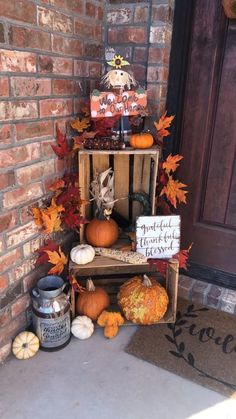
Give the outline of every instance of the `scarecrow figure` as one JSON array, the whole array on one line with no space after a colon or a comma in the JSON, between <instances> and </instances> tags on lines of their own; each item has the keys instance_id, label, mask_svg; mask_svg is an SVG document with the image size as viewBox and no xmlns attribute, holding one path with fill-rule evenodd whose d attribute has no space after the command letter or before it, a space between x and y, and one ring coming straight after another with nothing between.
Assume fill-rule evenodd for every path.
<instances>
[{"instance_id":1,"label":"scarecrow figure","mask_svg":"<svg viewBox=\"0 0 236 419\"><path fill-rule=\"evenodd\" d=\"M120 89L125 89L126 86L130 91L132 85L136 87L137 83L133 76L130 72L125 71L121 68L124 66L130 65L128 61L124 60L124 58L123 57L119 55L115 55L112 60L107 63L111 66L115 68L108 71L103 77L101 81L107 88Z\"/></svg>"}]
</instances>

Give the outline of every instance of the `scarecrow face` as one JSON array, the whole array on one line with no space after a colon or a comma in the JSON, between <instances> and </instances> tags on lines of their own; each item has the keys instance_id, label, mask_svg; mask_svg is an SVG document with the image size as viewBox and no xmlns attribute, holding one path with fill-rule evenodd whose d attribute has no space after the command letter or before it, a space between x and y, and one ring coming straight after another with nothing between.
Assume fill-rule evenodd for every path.
<instances>
[{"instance_id":1,"label":"scarecrow face","mask_svg":"<svg viewBox=\"0 0 236 419\"><path fill-rule=\"evenodd\" d=\"M108 76L109 83L112 87L117 88L124 88L125 85L129 85L130 84L129 73L121 69L122 70L116 69L109 71Z\"/></svg>"}]
</instances>

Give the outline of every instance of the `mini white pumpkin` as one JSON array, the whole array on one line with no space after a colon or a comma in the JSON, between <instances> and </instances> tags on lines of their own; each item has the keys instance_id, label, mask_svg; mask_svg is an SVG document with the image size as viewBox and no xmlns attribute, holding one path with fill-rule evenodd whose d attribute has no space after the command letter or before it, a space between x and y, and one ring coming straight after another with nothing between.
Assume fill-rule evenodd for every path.
<instances>
[{"instance_id":1,"label":"mini white pumpkin","mask_svg":"<svg viewBox=\"0 0 236 419\"><path fill-rule=\"evenodd\" d=\"M28 359L32 357L38 352L39 348L39 340L37 336L31 332L25 331L17 335L13 342L12 349L13 354L19 359Z\"/></svg>"},{"instance_id":2,"label":"mini white pumpkin","mask_svg":"<svg viewBox=\"0 0 236 419\"><path fill-rule=\"evenodd\" d=\"M94 259L95 255L95 251L93 247L91 245L85 244L80 244L73 248L70 253L71 260L77 264L86 264L90 262Z\"/></svg>"},{"instance_id":3,"label":"mini white pumpkin","mask_svg":"<svg viewBox=\"0 0 236 419\"><path fill-rule=\"evenodd\" d=\"M94 330L94 325L92 321L89 317L85 316L77 316L72 322L71 333L77 338L83 340L88 338L93 334Z\"/></svg>"}]
</instances>

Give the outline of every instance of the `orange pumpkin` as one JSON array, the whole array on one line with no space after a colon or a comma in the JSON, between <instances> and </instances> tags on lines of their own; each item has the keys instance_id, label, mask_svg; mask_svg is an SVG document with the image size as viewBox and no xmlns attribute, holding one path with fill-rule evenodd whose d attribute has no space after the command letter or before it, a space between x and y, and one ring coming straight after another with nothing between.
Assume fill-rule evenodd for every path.
<instances>
[{"instance_id":1,"label":"orange pumpkin","mask_svg":"<svg viewBox=\"0 0 236 419\"><path fill-rule=\"evenodd\" d=\"M84 315L95 321L102 312L104 310L109 306L110 302L109 297L107 293L103 288L99 287L95 287L93 281L89 278L86 283L86 291L81 292L78 297L76 303L76 315Z\"/></svg>"},{"instance_id":2,"label":"orange pumpkin","mask_svg":"<svg viewBox=\"0 0 236 419\"><path fill-rule=\"evenodd\" d=\"M169 299L166 291L154 278L150 278L144 275L144 277L136 276L125 282L121 287L117 297L119 306L121 307L126 318L134 323L146 325L158 322L164 315L167 309Z\"/></svg>"},{"instance_id":3,"label":"orange pumpkin","mask_svg":"<svg viewBox=\"0 0 236 419\"><path fill-rule=\"evenodd\" d=\"M117 223L112 219L106 219L102 220L98 219L94 219L87 225L85 233L87 242L91 245L97 247L109 247L113 245L117 241L119 234L119 229Z\"/></svg>"},{"instance_id":4,"label":"orange pumpkin","mask_svg":"<svg viewBox=\"0 0 236 419\"><path fill-rule=\"evenodd\" d=\"M131 135L130 142L131 147L135 148L136 149L144 149L152 147L152 146L154 142L153 136L149 133L139 133Z\"/></svg>"}]
</instances>

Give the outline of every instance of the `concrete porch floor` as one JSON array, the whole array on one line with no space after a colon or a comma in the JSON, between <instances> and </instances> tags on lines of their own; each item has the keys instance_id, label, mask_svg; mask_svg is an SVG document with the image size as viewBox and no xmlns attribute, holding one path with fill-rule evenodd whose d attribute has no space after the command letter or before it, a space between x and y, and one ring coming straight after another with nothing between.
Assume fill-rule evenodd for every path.
<instances>
[{"instance_id":1,"label":"concrete porch floor","mask_svg":"<svg viewBox=\"0 0 236 419\"><path fill-rule=\"evenodd\" d=\"M1 419L103 419L185 419L189 418L200 419L236 419L236 401L228 399L212 391L127 354L123 350L135 330L135 326L121 329L118 336L111 341L105 340L102 329L96 329L94 335L86 341L80 341L73 338L68 346L61 351L48 353L40 351L35 357L28 361L19 361L13 357L0 367L0 415Z\"/></svg>"}]
</instances>

